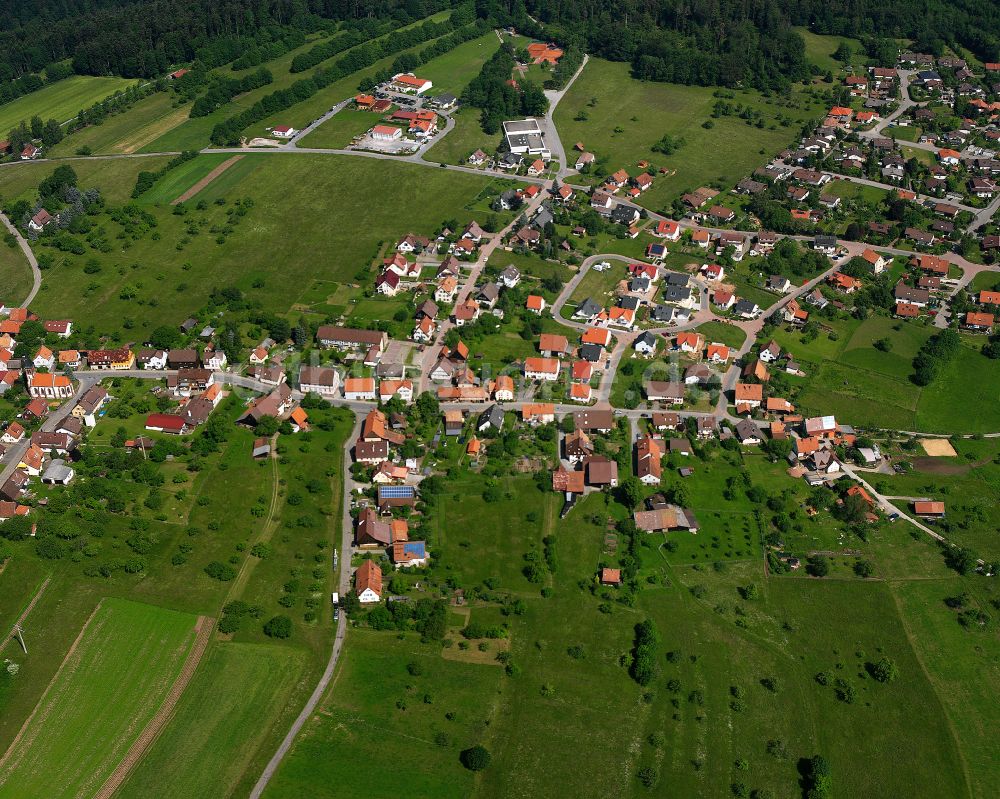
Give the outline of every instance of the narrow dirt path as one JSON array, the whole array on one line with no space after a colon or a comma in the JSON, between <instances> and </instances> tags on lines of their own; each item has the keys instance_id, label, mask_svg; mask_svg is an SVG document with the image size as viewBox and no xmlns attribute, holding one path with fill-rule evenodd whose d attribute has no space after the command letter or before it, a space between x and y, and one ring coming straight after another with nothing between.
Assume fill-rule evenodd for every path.
<instances>
[{"instance_id":1,"label":"narrow dirt path","mask_svg":"<svg viewBox=\"0 0 1000 799\"><path fill-rule=\"evenodd\" d=\"M204 177L178 197L171 202L171 205L175 205L185 202L190 199L206 187L216 179L224 172L245 156L237 155L232 157L220 164Z\"/></svg>"},{"instance_id":2,"label":"narrow dirt path","mask_svg":"<svg viewBox=\"0 0 1000 799\"><path fill-rule=\"evenodd\" d=\"M131 746L125 756L95 795L93 799L109 799L117 790L171 718L179 700L194 674L209 643L214 626L214 619L204 616L199 616L195 624L196 638L180 672L156 714L145 727L140 735Z\"/></svg>"}]
</instances>

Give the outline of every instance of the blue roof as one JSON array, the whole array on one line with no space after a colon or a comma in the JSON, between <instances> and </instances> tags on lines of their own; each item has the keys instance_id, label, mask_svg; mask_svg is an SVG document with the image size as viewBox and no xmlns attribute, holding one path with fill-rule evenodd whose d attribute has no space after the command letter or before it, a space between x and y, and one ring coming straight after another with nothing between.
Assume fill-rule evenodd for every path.
<instances>
[{"instance_id":1,"label":"blue roof","mask_svg":"<svg viewBox=\"0 0 1000 799\"><path fill-rule=\"evenodd\" d=\"M415 489L413 486L401 485L390 485L388 486L380 486L378 492L379 498L409 498L415 496Z\"/></svg>"},{"instance_id":2,"label":"blue roof","mask_svg":"<svg viewBox=\"0 0 1000 799\"><path fill-rule=\"evenodd\" d=\"M422 541L404 542L403 551L404 555L419 558L425 557L425 542Z\"/></svg>"}]
</instances>

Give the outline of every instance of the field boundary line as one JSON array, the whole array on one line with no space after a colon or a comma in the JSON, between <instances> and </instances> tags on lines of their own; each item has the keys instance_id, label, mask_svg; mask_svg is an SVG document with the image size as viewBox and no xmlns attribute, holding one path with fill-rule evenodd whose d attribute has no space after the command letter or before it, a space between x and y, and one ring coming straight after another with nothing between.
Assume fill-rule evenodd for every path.
<instances>
[{"instance_id":1,"label":"field boundary line","mask_svg":"<svg viewBox=\"0 0 1000 799\"><path fill-rule=\"evenodd\" d=\"M101 787L94 795L94 799L109 799L115 793L171 719L179 701L196 670L208 646L214 626L214 619L206 616L199 616L195 624L196 635L194 643L185 660L182 668L157 712L144 728L141 734L132 744L112 773Z\"/></svg>"},{"instance_id":2,"label":"field boundary line","mask_svg":"<svg viewBox=\"0 0 1000 799\"><path fill-rule=\"evenodd\" d=\"M246 156L240 155L235 155L217 166L201 179L175 199L169 204L177 205L190 199L205 188L233 165L244 158Z\"/></svg>"},{"instance_id":3,"label":"field boundary line","mask_svg":"<svg viewBox=\"0 0 1000 799\"><path fill-rule=\"evenodd\" d=\"M16 750L27 729L39 710L43 705L46 698L56 683L61 673L73 656L93 620L104 602L103 597L97 604L64 657L57 670L46 687L31 713L28 717L4 754L0 759L0 778L2 778L2 770L10 757Z\"/></svg>"},{"instance_id":4,"label":"field boundary line","mask_svg":"<svg viewBox=\"0 0 1000 799\"><path fill-rule=\"evenodd\" d=\"M34 595L16 621L11 631L0 644L0 651L13 637L13 629L22 624L38 602L51 581L51 573L45 579L36 591ZM0 570L0 574L6 568L6 561Z\"/></svg>"}]
</instances>

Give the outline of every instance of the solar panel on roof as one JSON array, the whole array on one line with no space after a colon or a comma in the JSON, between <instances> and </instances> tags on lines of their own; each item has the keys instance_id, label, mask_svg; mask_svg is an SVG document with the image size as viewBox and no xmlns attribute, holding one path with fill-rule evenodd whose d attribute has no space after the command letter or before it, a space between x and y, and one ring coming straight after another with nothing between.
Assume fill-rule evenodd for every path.
<instances>
[{"instance_id":1,"label":"solar panel on roof","mask_svg":"<svg viewBox=\"0 0 1000 799\"><path fill-rule=\"evenodd\" d=\"M414 488L411 486L399 485L401 486L383 486L379 488L379 494L380 498L406 498L414 496Z\"/></svg>"}]
</instances>

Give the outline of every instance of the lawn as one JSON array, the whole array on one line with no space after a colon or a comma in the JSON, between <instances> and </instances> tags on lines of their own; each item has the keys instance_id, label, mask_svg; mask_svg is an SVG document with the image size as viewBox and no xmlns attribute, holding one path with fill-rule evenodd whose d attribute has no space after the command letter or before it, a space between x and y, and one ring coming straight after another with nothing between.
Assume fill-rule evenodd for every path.
<instances>
[{"instance_id":1,"label":"lawn","mask_svg":"<svg viewBox=\"0 0 1000 799\"><path fill-rule=\"evenodd\" d=\"M994 272L987 272L983 271L976 275L972 280L966 290L971 294L976 294L980 291L985 290L996 290L1000 285L1000 275Z\"/></svg>"},{"instance_id":2,"label":"lawn","mask_svg":"<svg viewBox=\"0 0 1000 799\"><path fill-rule=\"evenodd\" d=\"M471 106L458 109L453 115L455 125L450 132L431 146L425 154L425 159L450 164L465 164L470 154L479 148L488 155L495 152L500 143L500 134L489 135L483 132L480 126L480 112Z\"/></svg>"},{"instance_id":3,"label":"lawn","mask_svg":"<svg viewBox=\"0 0 1000 799\"><path fill-rule=\"evenodd\" d=\"M19 743L0 768L0 797L46 796L54 798L93 794L107 779L157 711L178 676L194 640L194 616L158 607L109 598L100 605L75 648L42 698Z\"/></svg>"},{"instance_id":4,"label":"lawn","mask_svg":"<svg viewBox=\"0 0 1000 799\"><path fill-rule=\"evenodd\" d=\"M245 644L220 643L207 655L178 705L176 714L116 795L122 799L156 796L165 797L230 796L238 783L247 776L258 749L280 713L285 709L302 667L301 659L291 649Z\"/></svg>"},{"instance_id":5,"label":"lawn","mask_svg":"<svg viewBox=\"0 0 1000 799\"><path fill-rule=\"evenodd\" d=\"M429 235L447 218L464 224L474 216L464 209L477 201L490 179L410 165L347 157L286 153L248 155L197 196L210 206L182 217L164 209L150 208L158 223L155 233L105 254L96 252L56 258L35 304L39 312L79 318L86 312L88 324L112 333L127 316L151 330L163 322L178 323L200 307L213 287L235 284L270 311L286 312L295 298L275 289L278 285L306 287L317 277L344 283L362 272L368 281L368 267L385 240L394 240L407 231ZM82 187L99 186L113 202L121 202L131 192L137 171L157 166L144 159L77 163ZM33 195L30 188L51 172L51 165L37 164L0 171L0 196ZM240 198L252 198L254 206L220 244L212 227L225 225L227 207ZM362 204L350 186L368 186L381 201ZM88 259L97 258L104 268L97 274L85 274L81 268ZM303 224L303 218L322 208L325 225ZM121 298L121 287L131 283L139 292L133 299ZM230 204L219 207L212 202L224 195ZM414 206L410 198L420 195L426 200ZM118 224L107 222L113 236Z\"/></svg>"},{"instance_id":6,"label":"lawn","mask_svg":"<svg viewBox=\"0 0 1000 799\"><path fill-rule=\"evenodd\" d=\"M629 77L629 65L592 58L556 109L555 120L566 148L579 140L602 161L608 174L622 167L634 175L638 161L643 160L670 170L668 175L657 175L653 187L643 195L643 203L652 209L662 209L683 192L717 181L729 187L792 142L804 120L815 118L823 112L818 104L808 108L810 101L800 95L788 100L766 99L751 91L734 92L725 102L747 105L764 113L764 127L758 128L734 116L711 119L713 107L718 100L710 88L637 81ZM665 156L651 149L666 134L686 140L673 155ZM781 115L787 126L776 120ZM711 120L710 129L701 125Z\"/></svg>"},{"instance_id":7,"label":"lawn","mask_svg":"<svg viewBox=\"0 0 1000 799\"><path fill-rule=\"evenodd\" d=\"M416 71L419 77L431 80L433 84L431 95L447 92L459 96L466 87L479 73L483 64L500 48L500 41L492 30L478 38L468 41L419 67Z\"/></svg>"},{"instance_id":8,"label":"lawn","mask_svg":"<svg viewBox=\"0 0 1000 799\"><path fill-rule=\"evenodd\" d=\"M858 200L869 203L878 204L885 200L889 193L887 190L861 184L848 180L833 180L824 188L824 194L841 197L846 200Z\"/></svg>"},{"instance_id":9,"label":"lawn","mask_svg":"<svg viewBox=\"0 0 1000 799\"><path fill-rule=\"evenodd\" d=\"M723 322L713 321L699 326L695 331L704 335L706 343L718 342L726 345L736 351L745 343L746 335L741 328Z\"/></svg>"},{"instance_id":10,"label":"lawn","mask_svg":"<svg viewBox=\"0 0 1000 799\"><path fill-rule=\"evenodd\" d=\"M885 136L896 140L913 142L918 141L922 132L922 128L910 125L906 126L898 126L892 125L884 129Z\"/></svg>"},{"instance_id":11,"label":"lawn","mask_svg":"<svg viewBox=\"0 0 1000 799\"><path fill-rule=\"evenodd\" d=\"M351 144L352 138L364 133L381 121L382 117L369 111L360 111L349 107L340 111L321 125L307 136L301 140L301 146L312 148L331 148L335 149L344 148Z\"/></svg>"},{"instance_id":12,"label":"lawn","mask_svg":"<svg viewBox=\"0 0 1000 799\"><path fill-rule=\"evenodd\" d=\"M845 65L832 57L842 43L847 45L855 55L854 63L858 64L858 68L862 68L864 63L864 49L860 41L845 37L816 34L802 27L794 29L804 40L806 59L811 63L816 65L822 71L831 71L835 74L845 69Z\"/></svg>"},{"instance_id":13,"label":"lawn","mask_svg":"<svg viewBox=\"0 0 1000 799\"><path fill-rule=\"evenodd\" d=\"M18 126L22 121L27 122L35 115L41 116L43 120L54 119L61 123L69 121L82 109L90 106L113 94L134 84L133 80L114 77L71 76L0 106L0 130L6 132Z\"/></svg>"},{"instance_id":14,"label":"lawn","mask_svg":"<svg viewBox=\"0 0 1000 799\"><path fill-rule=\"evenodd\" d=\"M602 271L598 271L591 266L574 289L564 306L563 313L569 319L579 303L588 298L606 307L611 304L616 286L622 281L627 279L628 275L625 264L621 261L610 260L611 267Z\"/></svg>"}]
</instances>

